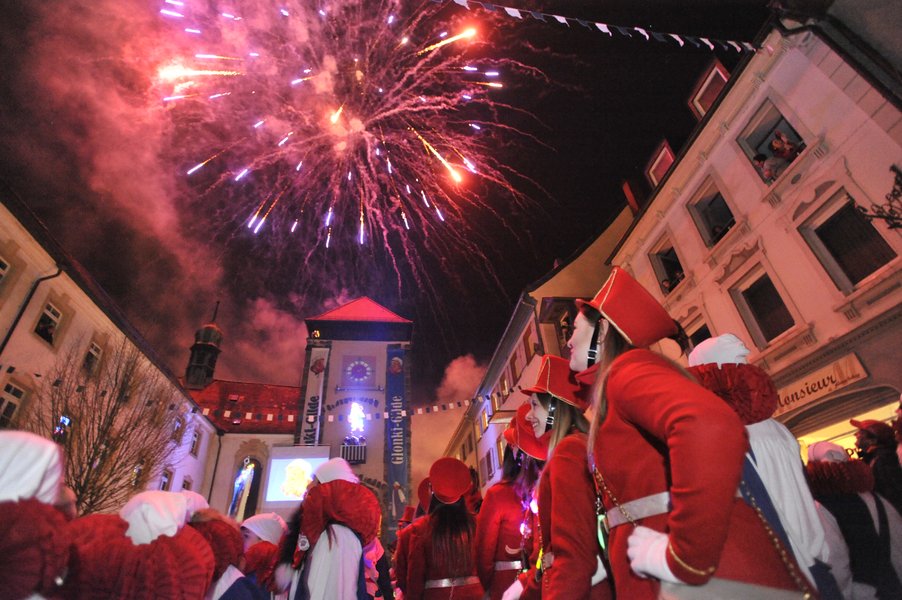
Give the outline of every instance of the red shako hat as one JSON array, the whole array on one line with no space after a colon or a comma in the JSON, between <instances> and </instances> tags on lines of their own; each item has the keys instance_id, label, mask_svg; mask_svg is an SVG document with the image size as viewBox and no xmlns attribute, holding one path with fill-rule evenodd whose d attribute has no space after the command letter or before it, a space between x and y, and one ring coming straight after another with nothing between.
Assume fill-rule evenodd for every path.
<instances>
[{"instance_id":1,"label":"red shako hat","mask_svg":"<svg viewBox=\"0 0 902 600\"><path fill-rule=\"evenodd\" d=\"M583 412L588 406L587 402L579 396L580 387L569 367L569 360L553 355L543 355L539 372L536 382L530 387L521 391L528 395L535 393L547 393L560 400L576 407Z\"/></svg>"},{"instance_id":2,"label":"red shako hat","mask_svg":"<svg viewBox=\"0 0 902 600\"><path fill-rule=\"evenodd\" d=\"M431 500L432 491L430 485L430 478L426 477L419 483L417 490L417 496L419 504L424 511L428 513Z\"/></svg>"},{"instance_id":3,"label":"red shako hat","mask_svg":"<svg viewBox=\"0 0 902 600\"><path fill-rule=\"evenodd\" d=\"M465 463L456 458L444 457L435 461L430 469L429 478L434 496L443 503L452 504L456 502L470 490L472 483L469 470Z\"/></svg>"},{"instance_id":4,"label":"red shako hat","mask_svg":"<svg viewBox=\"0 0 902 600\"><path fill-rule=\"evenodd\" d=\"M416 510L414 506L407 505L405 508L404 512L402 516L399 520L399 524L403 523L408 524L412 523L415 517Z\"/></svg>"},{"instance_id":5,"label":"red shako hat","mask_svg":"<svg viewBox=\"0 0 902 600\"><path fill-rule=\"evenodd\" d=\"M587 302L580 300L575 301L578 308L587 305L595 309L621 333L629 344L636 347L646 347L662 339L677 334L678 330L675 323L658 301L638 282L622 268L615 266L607 280L592 300Z\"/></svg>"},{"instance_id":6,"label":"red shako hat","mask_svg":"<svg viewBox=\"0 0 902 600\"><path fill-rule=\"evenodd\" d=\"M528 402L521 405L517 410L516 417L516 424L518 431L518 438L521 442L519 448L526 454L534 459L541 461L546 461L547 457L551 431L547 431L539 438L535 437L534 431L526 419L526 415L531 408Z\"/></svg>"},{"instance_id":7,"label":"red shako hat","mask_svg":"<svg viewBox=\"0 0 902 600\"><path fill-rule=\"evenodd\" d=\"M516 421L516 417L511 419L511 420L507 428L503 432L503 436L506 443L510 446L515 446L519 447L519 442L517 432Z\"/></svg>"}]
</instances>

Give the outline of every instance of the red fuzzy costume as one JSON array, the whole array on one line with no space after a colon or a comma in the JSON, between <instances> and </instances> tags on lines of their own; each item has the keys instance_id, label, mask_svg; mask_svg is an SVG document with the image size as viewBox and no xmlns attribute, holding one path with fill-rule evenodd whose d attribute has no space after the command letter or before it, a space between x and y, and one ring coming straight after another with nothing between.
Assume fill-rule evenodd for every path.
<instances>
[{"instance_id":1,"label":"red fuzzy costume","mask_svg":"<svg viewBox=\"0 0 902 600\"><path fill-rule=\"evenodd\" d=\"M55 507L30 499L13 502L0 502L0 588L0 598L25 598L35 593L48 597L57 597L67 571L70 554L69 537L65 529L66 519Z\"/></svg>"},{"instance_id":2,"label":"red fuzzy costume","mask_svg":"<svg viewBox=\"0 0 902 600\"><path fill-rule=\"evenodd\" d=\"M90 515L73 520L65 527L73 540L74 560L73 572L65 587L66 596L82 600L97 599L148 599L195 600L202 597L211 583L215 564L212 551L203 536L190 527L184 527L173 537L163 535L148 544L134 545L126 535L128 523L117 515Z\"/></svg>"},{"instance_id":3,"label":"red fuzzy costume","mask_svg":"<svg viewBox=\"0 0 902 600\"><path fill-rule=\"evenodd\" d=\"M817 497L841 494L853 494L873 492L875 482L872 470L863 460L851 460L847 462L809 461L805 468L805 475L813 496Z\"/></svg>"},{"instance_id":4,"label":"red fuzzy costume","mask_svg":"<svg viewBox=\"0 0 902 600\"><path fill-rule=\"evenodd\" d=\"M777 409L779 396L772 380L764 371L754 365L725 363L719 367L715 362L692 367L688 369L703 387L713 392L727 403L738 415L743 425L758 423L770 418Z\"/></svg>"},{"instance_id":5,"label":"red fuzzy costume","mask_svg":"<svg viewBox=\"0 0 902 600\"><path fill-rule=\"evenodd\" d=\"M214 558L214 564L213 581L218 580L230 565L238 566L243 550L243 541L242 536L238 528L220 519L213 518L205 521L192 522L188 524L206 540L212 550Z\"/></svg>"},{"instance_id":6,"label":"red fuzzy costume","mask_svg":"<svg viewBox=\"0 0 902 600\"><path fill-rule=\"evenodd\" d=\"M243 572L247 577L254 576L261 589L274 589L273 579L275 570L279 557L279 547L267 541L261 541L250 547L244 554L245 560Z\"/></svg>"},{"instance_id":7,"label":"red fuzzy costume","mask_svg":"<svg viewBox=\"0 0 902 600\"><path fill-rule=\"evenodd\" d=\"M477 517L475 534L476 544L476 564L479 577L484 588L490 592L490 597L494 600L499 600L518 575L518 569L495 570L495 562L521 561L520 549L522 538L520 526L523 521L525 509L512 481L503 481L494 485L487 491L480 511Z\"/></svg>"},{"instance_id":8,"label":"red fuzzy costume","mask_svg":"<svg viewBox=\"0 0 902 600\"><path fill-rule=\"evenodd\" d=\"M329 524L336 523L348 527L360 537L362 546L368 545L378 533L381 522L381 508L375 495L363 485L339 479L325 483L319 484L308 491L302 506L301 535L307 538L311 549ZM298 549L295 553L294 566L298 568L306 552Z\"/></svg>"},{"instance_id":9,"label":"red fuzzy costume","mask_svg":"<svg viewBox=\"0 0 902 600\"><path fill-rule=\"evenodd\" d=\"M715 577L789 590L798 590L757 514L736 495L747 445L746 432L735 411L720 398L683 375L671 362L649 350L631 350L618 357L611 365L605 385L606 416L597 434L593 451L594 460L611 493L620 504L669 490L672 511L640 519L639 524L670 535L666 563L675 577L691 585L699 585ZM632 571L627 554L627 541L634 528L628 523L612 529L609 542L610 554L617 597L635 600L658 598L658 580L640 577ZM618 510L611 496L606 494L605 507L609 513Z\"/></svg>"},{"instance_id":10,"label":"red fuzzy costume","mask_svg":"<svg viewBox=\"0 0 902 600\"><path fill-rule=\"evenodd\" d=\"M570 433L555 447L540 479L538 490L539 518L539 537L544 554L553 553L553 564L543 572L540 582L536 581L538 568L533 564L525 577L525 587L522 598L540 597L544 600L565 599L605 600L613 597L610 577L592 587L591 580L597 569L597 560L600 550L596 535L595 491L587 466L587 435L580 433Z\"/></svg>"}]
</instances>

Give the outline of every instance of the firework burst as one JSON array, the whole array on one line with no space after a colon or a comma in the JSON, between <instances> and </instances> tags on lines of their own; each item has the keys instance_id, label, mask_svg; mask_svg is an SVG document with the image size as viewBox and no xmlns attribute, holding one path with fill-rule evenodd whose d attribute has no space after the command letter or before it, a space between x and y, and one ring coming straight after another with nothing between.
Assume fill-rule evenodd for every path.
<instances>
[{"instance_id":1,"label":"firework burst","mask_svg":"<svg viewBox=\"0 0 902 600\"><path fill-rule=\"evenodd\" d=\"M423 260L450 253L484 259L490 235L473 222L490 220L496 228L528 201L511 182L520 177L497 158L513 139L530 136L503 122L503 115L517 109L497 99L505 78L537 74L520 61L494 55L476 21L431 3L410 5L394 1L335 0L316 3L291 1L223 4L216 2L165 0L159 17L182 38L180 54L161 61L155 85L170 115L173 157L199 206L208 205L222 223L250 235L267 236L282 251L298 252L303 268L316 258L369 252L389 259L399 291L410 274L419 288L432 289L435 275ZM486 259L473 268L494 279Z\"/></svg>"}]
</instances>

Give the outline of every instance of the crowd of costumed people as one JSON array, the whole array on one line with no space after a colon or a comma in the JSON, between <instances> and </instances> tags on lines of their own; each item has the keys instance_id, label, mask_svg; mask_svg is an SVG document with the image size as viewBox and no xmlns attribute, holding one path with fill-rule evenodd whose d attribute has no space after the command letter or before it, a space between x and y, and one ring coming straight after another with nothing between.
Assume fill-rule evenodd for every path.
<instances>
[{"instance_id":1,"label":"crowd of costumed people","mask_svg":"<svg viewBox=\"0 0 902 600\"><path fill-rule=\"evenodd\" d=\"M749 350L735 334L719 335L690 348L683 329L628 272L616 267L594 298L579 302L566 358L543 355L538 374L505 431L500 480L481 494L470 467L456 458L440 457L417 487L418 506L406 506L395 541L383 548L381 504L342 458L332 458L317 469L305 497L287 522L274 513L257 514L239 523L212 509L196 492L139 492L115 514L76 515L74 494L64 486L62 450L55 443L26 432L0 431L0 600L34 598L361 600L379 598L415 600L621 599L902 600L902 470L898 457L899 423L854 420L858 458L829 440L809 445L806 465L796 438L773 416L779 397L767 373L747 361ZM669 337L686 353L687 368L651 348Z\"/></svg>"}]
</instances>

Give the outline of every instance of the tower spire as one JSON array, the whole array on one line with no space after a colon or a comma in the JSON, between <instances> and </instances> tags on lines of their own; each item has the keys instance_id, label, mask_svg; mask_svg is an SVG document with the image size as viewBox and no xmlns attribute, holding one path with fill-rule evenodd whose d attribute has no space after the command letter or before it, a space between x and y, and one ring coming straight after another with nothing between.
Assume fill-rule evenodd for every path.
<instances>
[{"instance_id":1,"label":"tower spire","mask_svg":"<svg viewBox=\"0 0 902 600\"><path fill-rule=\"evenodd\" d=\"M211 319L211 323L215 323L217 318L218 310L220 305L220 301L218 300L217 299L214 309L213 314Z\"/></svg>"}]
</instances>

